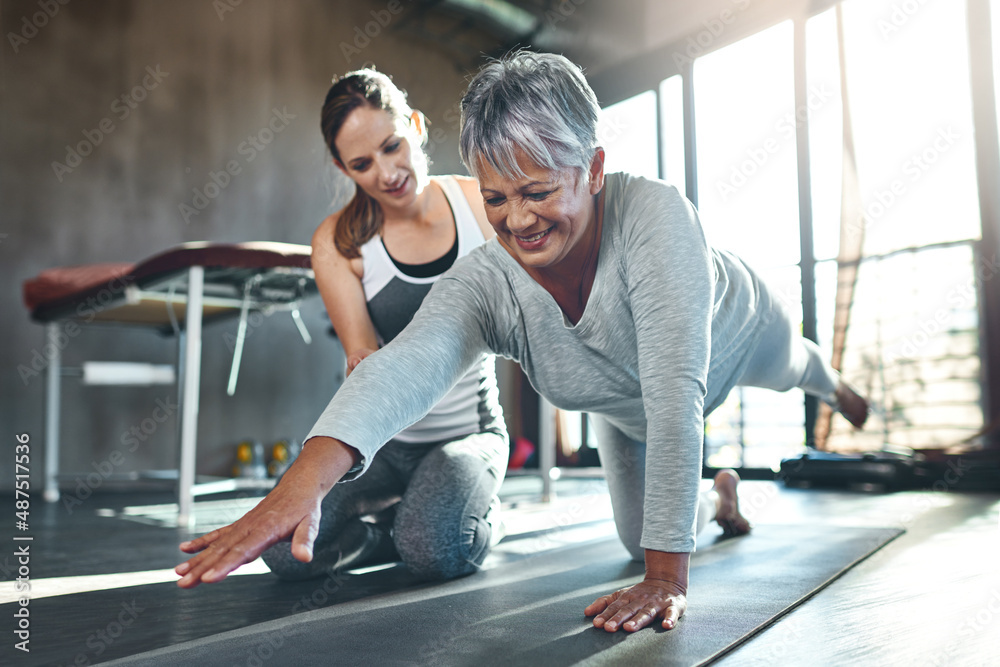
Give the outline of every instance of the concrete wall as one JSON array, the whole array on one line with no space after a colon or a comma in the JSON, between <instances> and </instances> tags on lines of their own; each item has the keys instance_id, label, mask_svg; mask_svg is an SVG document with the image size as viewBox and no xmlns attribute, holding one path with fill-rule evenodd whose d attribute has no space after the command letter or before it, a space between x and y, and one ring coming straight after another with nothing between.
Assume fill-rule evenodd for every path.
<instances>
[{"instance_id":1,"label":"concrete wall","mask_svg":"<svg viewBox=\"0 0 1000 667\"><path fill-rule=\"evenodd\" d=\"M136 260L183 242L268 240L306 244L319 221L343 202L345 187L337 188L319 129L319 110L332 76L370 61L393 76L433 123L433 173L459 173L455 108L466 80L443 54L394 35L391 24L348 60L343 47L386 1L155 0L1 0L0 93L0 310L0 436L11 453L16 433L31 434L32 489L40 491L42 480L44 374L26 373L44 352L43 327L30 322L21 298L21 282L52 266ZM305 305L303 316L315 339L310 347L301 341L288 314L278 314L250 331L235 398L225 395L231 352L225 338L235 333L236 322L210 325L205 330L198 473L225 474L231 466L235 442L250 437L269 442L285 437L302 438L342 380L343 357L338 343L330 338L319 298ZM172 420L161 425L133 452L122 444L123 435L155 414L158 402L174 402L174 387L144 389L83 387L73 378L63 380L62 469L84 473L124 453L116 472L176 466L176 431ZM143 330L94 327L68 340L63 354L68 365L87 360L175 360L174 341ZM203 211L185 217L180 209L232 160L241 170ZM260 151L248 144L278 114L281 131ZM0 490L13 488L13 456L0 459ZM68 160L68 145L90 154Z\"/></svg>"}]
</instances>

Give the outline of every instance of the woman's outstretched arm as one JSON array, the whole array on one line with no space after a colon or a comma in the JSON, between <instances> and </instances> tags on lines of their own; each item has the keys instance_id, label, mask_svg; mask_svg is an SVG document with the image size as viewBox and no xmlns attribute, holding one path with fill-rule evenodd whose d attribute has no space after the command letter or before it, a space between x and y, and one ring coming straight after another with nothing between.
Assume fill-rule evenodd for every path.
<instances>
[{"instance_id":1,"label":"woman's outstretched arm","mask_svg":"<svg viewBox=\"0 0 1000 667\"><path fill-rule=\"evenodd\" d=\"M181 545L183 552L197 554L174 569L181 578L177 585L188 588L221 580L238 567L257 558L268 547L291 535L293 556L308 563L319 523L321 501L337 481L361 473L379 448L396 433L423 417L487 349L483 300L458 281L441 278L431 291L414 320L399 336L357 368L338 391L306 439L302 452L274 489L253 510L233 524Z\"/></svg>"}]
</instances>

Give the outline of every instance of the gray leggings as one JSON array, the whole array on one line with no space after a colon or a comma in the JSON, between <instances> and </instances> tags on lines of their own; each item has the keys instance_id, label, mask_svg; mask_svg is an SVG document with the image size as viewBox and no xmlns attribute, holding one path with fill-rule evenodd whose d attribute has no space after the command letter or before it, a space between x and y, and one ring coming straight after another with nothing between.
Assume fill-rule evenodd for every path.
<instances>
[{"instance_id":1,"label":"gray leggings","mask_svg":"<svg viewBox=\"0 0 1000 667\"><path fill-rule=\"evenodd\" d=\"M321 503L322 516L311 563L302 563L291 555L290 542L279 542L261 556L272 572L284 579L295 580L324 576L332 569L356 567L369 563L401 560L418 576L429 579L449 579L476 571L488 554L499 513L497 494L505 472L509 450L506 436L486 431L446 442L416 444L390 441L377 453L366 473L354 480L336 484Z\"/></svg>"},{"instance_id":2,"label":"gray leggings","mask_svg":"<svg viewBox=\"0 0 1000 667\"><path fill-rule=\"evenodd\" d=\"M784 308L774 301L758 346L753 352L737 385L760 387L781 391L798 387L829 402L833 402L833 393L839 381L839 374L824 360L818 347L813 342L801 337ZM645 443L631 439L601 417L592 416L592 422L604 471L606 476L616 524L620 538L635 560L644 559L644 550L639 546L643 525L643 508L645 492ZM702 493L699 498L697 528L699 532L715 515L714 499Z\"/></svg>"}]
</instances>

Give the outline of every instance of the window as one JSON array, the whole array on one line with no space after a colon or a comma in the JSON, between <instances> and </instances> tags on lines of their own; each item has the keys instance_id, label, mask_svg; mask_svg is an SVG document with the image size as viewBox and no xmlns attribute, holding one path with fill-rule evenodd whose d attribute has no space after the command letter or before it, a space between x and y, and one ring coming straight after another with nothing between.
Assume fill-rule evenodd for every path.
<instances>
[{"instance_id":1,"label":"window","mask_svg":"<svg viewBox=\"0 0 1000 667\"><path fill-rule=\"evenodd\" d=\"M683 95L682 79L678 74L661 82L659 89L660 97L660 132L661 151L660 162L662 179L676 186L682 194L686 192L686 176L684 138Z\"/></svg>"},{"instance_id":2,"label":"window","mask_svg":"<svg viewBox=\"0 0 1000 667\"><path fill-rule=\"evenodd\" d=\"M792 23L786 22L696 60L694 72L699 213L714 245L734 251L758 270L793 265L799 261L799 238L794 106Z\"/></svg>"},{"instance_id":3,"label":"window","mask_svg":"<svg viewBox=\"0 0 1000 667\"><path fill-rule=\"evenodd\" d=\"M959 442L981 421L978 346L978 307L973 277L972 243L981 233L976 185L965 3L915 4L913 12L899 14L892 1L849 0L843 4L848 87L864 220L856 222L866 235L844 353L843 375L874 399L877 411L864 432L854 432L845 421L835 418L829 446L839 450L871 450L889 443L917 448ZM810 157L816 256L821 260L816 270L820 345L830 353L840 224L841 131L832 125L835 114L810 120ZM807 25L807 74L810 90L838 76L835 11L831 10L810 19Z\"/></svg>"},{"instance_id":4,"label":"window","mask_svg":"<svg viewBox=\"0 0 1000 667\"><path fill-rule=\"evenodd\" d=\"M598 128L598 141L606 150L605 173L624 172L657 179L659 171L657 148L656 93L650 90L607 107L603 109L601 121Z\"/></svg>"},{"instance_id":5,"label":"window","mask_svg":"<svg viewBox=\"0 0 1000 667\"><path fill-rule=\"evenodd\" d=\"M992 57L992 64L994 79L994 96L1000 88L1000 0L992 0L991 5L991 35ZM997 105L997 123L1000 127L1000 102Z\"/></svg>"},{"instance_id":6,"label":"window","mask_svg":"<svg viewBox=\"0 0 1000 667\"><path fill-rule=\"evenodd\" d=\"M801 292L796 147L796 125L793 68L793 30L789 21L697 59L694 66L695 114L699 212L711 244L738 254L769 282L794 316L801 314ZM805 446L803 394L798 390L782 393L739 387L706 421L706 462L711 466L773 467ZM821 107L829 103L820 97L813 103Z\"/></svg>"},{"instance_id":7,"label":"window","mask_svg":"<svg viewBox=\"0 0 1000 667\"><path fill-rule=\"evenodd\" d=\"M978 238L980 226L974 155L974 144L965 3L923 3L903 20L894 12L895 0L849 0L844 6L848 82L860 182L866 216L864 249L866 256L935 243Z\"/></svg>"},{"instance_id":8,"label":"window","mask_svg":"<svg viewBox=\"0 0 1000 667\"><path fill-rule=\"evenodd\" d=\"M835 9L831 9L808 20L806 26L806 88L825 97L822 113L810 113L808 119L810 162L809 166L811 191L814 250L815 260L835 260L839 251L843 138L842 134L843 120ZM833 303L834 293L821 297L817 295L818 308L826 304L825 298L829 296L829 304Z\"/></svg>"}]
</instances>

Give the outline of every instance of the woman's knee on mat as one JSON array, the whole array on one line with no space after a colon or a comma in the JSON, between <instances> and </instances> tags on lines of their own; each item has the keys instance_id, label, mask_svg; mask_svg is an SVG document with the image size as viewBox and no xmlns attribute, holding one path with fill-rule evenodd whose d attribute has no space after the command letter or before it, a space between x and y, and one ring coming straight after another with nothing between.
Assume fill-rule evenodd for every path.
<instances>
[{"instance_id":1,"label":"woman's knee on mat","mask_svg":"<svg viewBox=\"0 0 1000 667\"><path fill-rule=\"evenodd\" d=\"M467 517L463 526L433 526L417 517L409 517L402 513L397 517L394 533L396 547L404 564L413 572L422 578L434 580L447 580L473 573L479 569L489 552L492 529L486 519L479 517Z\"/></svg>"}]
</instances>

